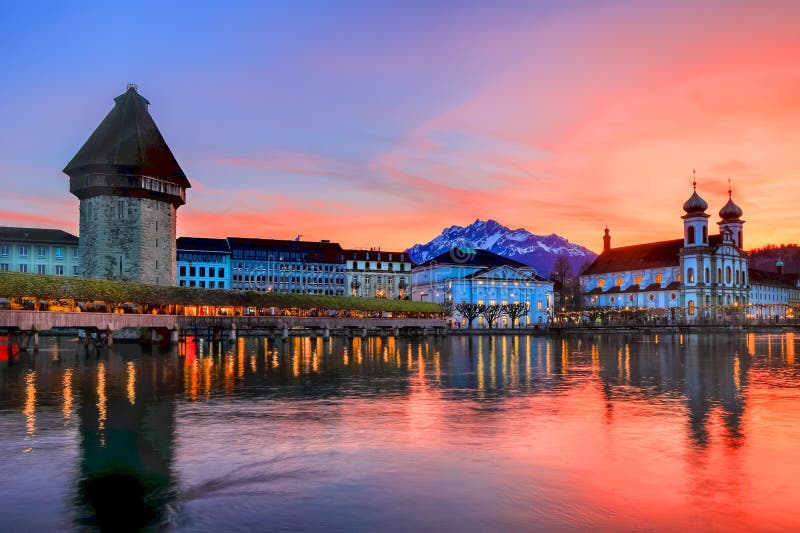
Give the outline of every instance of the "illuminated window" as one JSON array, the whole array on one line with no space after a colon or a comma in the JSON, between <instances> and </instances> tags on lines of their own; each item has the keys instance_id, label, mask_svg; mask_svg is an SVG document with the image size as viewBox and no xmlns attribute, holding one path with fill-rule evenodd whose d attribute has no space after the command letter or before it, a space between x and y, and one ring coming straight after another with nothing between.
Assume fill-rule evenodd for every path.
<instances>
[{"instance_id":1,"label":"illuminated window","mask_svg":"<svg viewBox=\"0 0 800 533\"><path fill-rule=\"evenodd\" d=\"M603 287L604 287L606 279L601 279L599 280L598 281L598 287L602 288Z\"/></svg>"},{"instance_id":2,"label":"illuminated window","mask_svg":"<svg viewBox=\"0 0 800 533\"><path fill-rule=\"evenodd\" d=\"M623 281L623 278L621 277L617 277L615 282L618 287L622 285Z\"/></svg>"},{"instance_id":3,"label":"illuminated window","mask_svg":"<svg viewBox=\"0 0 800 533\"><path fill-rule=\"evenodd\" d=\"M642 282L642 276L640 275L635 277L635 284L638 285L640 285Z\"/></svg>"},{"instance_id":4,"label":"illuminated window","mask_svg":"<svg viewBox=\"0 0 800 533\"><path fill-rule=\"evenodd\" d=\"M663 275L661 274L657 274L655 277L655 282L659 284L661 284L663 281Z\"/></svg>"},{"instance_id":5,"label":"illuminated window","mask_svg":"<svg viewBox=\"0 0 800 533\"><path fill-rule=\"evenodd\" d=\"M690 283L694 283L695 279L694 278L694 269L690 267L690 268L687 269L687 282Z\"/></svg>"},{"instance_id":6,"label":"illuminated window","mask_svg":"<svg viewBox=\"0 0 800 533\"><path fill-rule=\"evenodd\" d=\"M688 303L688 311L689 315L694 315L695 313L695 306L694 301L691 301L691 299Z\"/></svg>"}]
</instances>

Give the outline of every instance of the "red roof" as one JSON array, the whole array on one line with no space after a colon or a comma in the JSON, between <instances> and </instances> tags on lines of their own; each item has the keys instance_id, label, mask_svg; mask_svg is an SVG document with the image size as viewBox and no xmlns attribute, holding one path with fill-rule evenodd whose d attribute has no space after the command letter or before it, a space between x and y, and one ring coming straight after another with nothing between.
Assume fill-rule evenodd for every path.
<instances>
[{"instance_id":1,"label":"red roof","mask_svg":"<svg viewBox=\"0 0 800 533\"><path fill-rule=\"evenodd\" d=\"M585 275L648 269L653 268L679 266L679 252L684 246L684 239L676 239L674 240L664 241L614 248L600 254L592 264L583 274ZM722 240L720 235L709 236L709 246L715 246L720 244Z\"/></svg>"}]
</instances>

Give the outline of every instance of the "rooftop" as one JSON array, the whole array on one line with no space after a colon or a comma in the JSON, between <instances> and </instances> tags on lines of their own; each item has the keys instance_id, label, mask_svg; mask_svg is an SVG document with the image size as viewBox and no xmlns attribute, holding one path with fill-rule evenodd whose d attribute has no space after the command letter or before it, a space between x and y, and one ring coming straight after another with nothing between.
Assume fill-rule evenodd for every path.
<instances>
[{"instance_id":1,"label":"rooftop","mask_svg":"<svg viewBox=\"0 0 800 533\"><path fill-rule=\"evenodd\" d=\"M68 164L63 171L72 178L88 172L143 175L160 179L184 188L190 188L190 184L160 132L148 110L149 101L137 93L136 86L130 85L126 92L114 99L115 105Z\"/></svg>"},{"instance_id":2,"label":"rooftop","mask_svg":"<svg viewBox=\"0 0 800 533\"><path fill-rule=\"evenodd\" d=\"M664 241L614 248L600 254L592 264L583 274L585 275L640 270L663 267L678 266L680 249L684 247L684 239L676 239L674 240ZM721 235L709 236L709 246L716 246L722 242Z\"/></svg>"},{"instance_id":3,"label":"rooftop","mask_svg":"<svg viewBox=\"0 0 800 533\"><path fill-rule=\"evenodd\" d=\"M59 229L31 228L10 227L0 227L0 241L47 243L73 245L78 245L79 240L77 236L71 234Z\"/></svg>"}]
</instances>

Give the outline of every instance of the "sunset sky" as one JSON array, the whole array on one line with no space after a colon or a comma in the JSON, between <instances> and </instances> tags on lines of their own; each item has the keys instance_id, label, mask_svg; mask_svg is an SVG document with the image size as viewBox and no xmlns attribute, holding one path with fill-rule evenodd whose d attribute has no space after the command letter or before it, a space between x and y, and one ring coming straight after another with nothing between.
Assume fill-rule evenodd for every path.
<instances>
[{"instance_id":1,"label":"sunset sky","mask_svg":"<svg viewBox=\"0 0 800 533\"><path fill-rule=\"evenodd\" d=\"M138 1L128 7L76 2L6 3L0 22L0 186L0 225L58 227L77 233L77 199L69 194L67 177L60 172L132 81L151 103L150 112L193 185L177 219L179 235L330 239L349 247L403 248L429 240L447 226L489 218L537 233L557 233L597 251L605 224L610 226L614 246L681 237L681 206L691 193L691 170L697 168L698 188L714 217L726 200L728 178L733 179L734 199L744 210L746 246L800 241L798 173L800 169L800 2L486 2L395 2L175 3Z\"/></svg>"}]
</instances>

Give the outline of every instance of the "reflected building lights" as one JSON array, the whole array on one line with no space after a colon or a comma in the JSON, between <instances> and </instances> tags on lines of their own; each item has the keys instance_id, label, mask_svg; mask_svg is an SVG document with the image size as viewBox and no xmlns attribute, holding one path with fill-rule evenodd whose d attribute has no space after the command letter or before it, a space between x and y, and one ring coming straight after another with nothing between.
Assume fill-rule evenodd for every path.
<instances>
[{"instance_id":1,"label":"reflected building lights","mask_svg":"<svg viewBox=\"0 0 800 533\"><path fill-rule=\"evenodd\" d=\"M127 381L126 385L127 397L131 406L135 405L136 399L136 393L135 389L136 379L136 367L132 361L128 361L126 367Z\"/></svg>"},{"instance_id":2,"label":"reflected building lights","mask_svg":"<svg viewBox=\"0 0 800 533\"><path fill-rule=\"evenodd\" d=\"M34 435L36 427L36 403L37 399L36 380L36 371L29 370L25 376L25 401L23 409L23 414L26 420L26 440L32 438Z\"/></svg>"},{"instance_id":3,"label":"reflected building lights","mask_svg":"<svg viewBox=\"0 0 800 533\"><path fill-rule=\"evenodd\" d=\"M73 396L73 388L72 384L73 374L73 370L70 368L64 370L62 381L62 393L63 399L62 410L62 414L65 424L70 421L72 414L72 408L74 399Z\"/></svg>"},{"instance_id":4,"label":"reflected building lights","mask_svg":"<svg viewBox=\"0 0 800 533\"><path fill-rule=\"evenodd\" d=\"M96 390L97 396L97 402L96 406L98 411L98 429L100 445L101 447L105 447L105 428L107 417L106 377L105 362L99 361L97 368L97 386Z\"/></svg>"}]
</instances>

